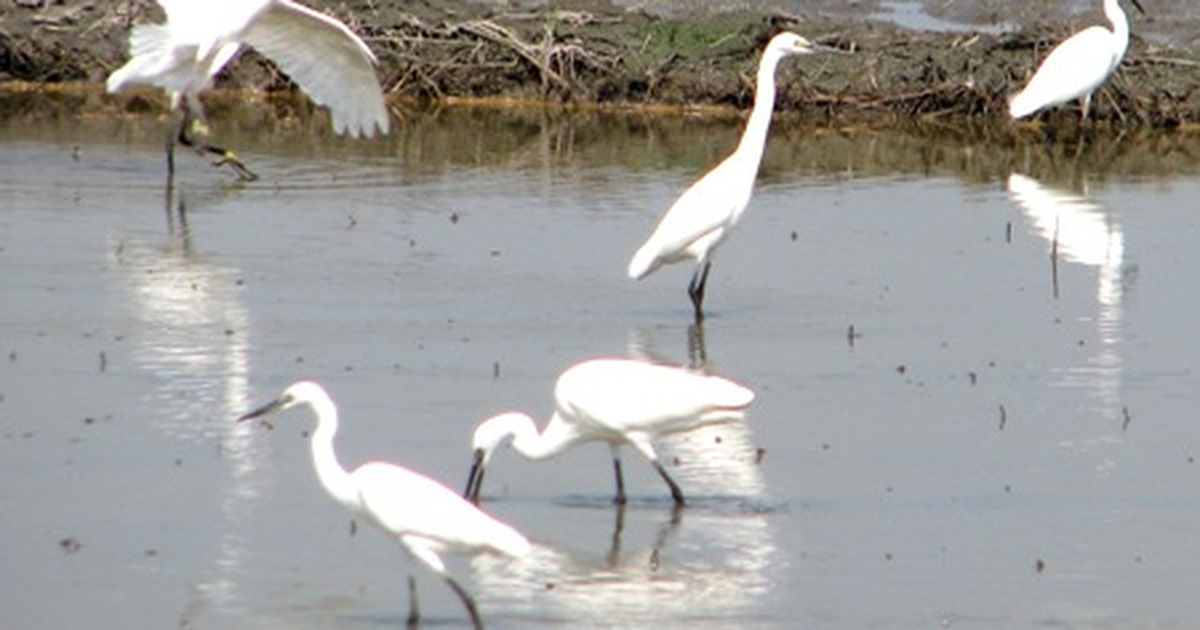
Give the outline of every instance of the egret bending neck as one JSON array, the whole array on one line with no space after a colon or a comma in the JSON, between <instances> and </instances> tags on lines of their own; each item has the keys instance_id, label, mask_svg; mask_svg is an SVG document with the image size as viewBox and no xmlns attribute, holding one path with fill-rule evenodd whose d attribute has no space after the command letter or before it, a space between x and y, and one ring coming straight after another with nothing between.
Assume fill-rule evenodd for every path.
<instances>
[{"instance_id":1,"label":"egret bending neck","mask_svg":"<svg viewBox=\"0 0 1200 630\"><path fill-rule=\"evenodd\" d=\"M532 460L541 460L553 457L573 447L581 439L579 433L555 413L540 434L532 420L527 418L511 427L512 447L523 456Z\"/></svg>"},{"instance_id":2,"label":"egret bending neck","mask_svg":"<svg viewBox=\"0 0 1200 630\"><path fill-rule=\"evenodd\" d=\"M334 438L338 429L338 412L331 400L312 402L320 422L311 438L311 446L314 464L318 478L328 493L353 512L360 512L360 500L350 475L341 465L334 450Z\"/></svg>"}]
</instances>

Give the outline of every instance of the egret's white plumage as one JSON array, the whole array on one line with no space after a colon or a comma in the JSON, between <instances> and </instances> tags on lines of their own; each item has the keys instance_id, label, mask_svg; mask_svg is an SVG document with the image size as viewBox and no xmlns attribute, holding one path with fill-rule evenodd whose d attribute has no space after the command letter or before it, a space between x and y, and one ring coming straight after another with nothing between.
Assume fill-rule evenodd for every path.
<instances>
[{"instance_id":1,"label":"egret's white plumage","mask_svg":"<svg viewBox=\"0 0 1200 630\"><path fill-rule=\"evenodd\" d=\"M523 413L509 412L483 421L474 432L472 443L474 458L465 496L477 500L481 490L484 473L496 449L510 440L513 448L525 457L535 460L550 458L583 443L604 440L611 448L617 485L616 502L623 503L625 499L619 454L621 445L631 445L651 463L671 489L673 500L682 505L683 494L659 462L651 441L658 436L690 430L704 425L741 420L755 396L750 389L724 378L673 367L626 359L591 359L573 366L560 375L555 388L555 411L540 435L533 420Z\"/></svg>"},{"instance_id":2,"label":"egret's white plumage","mask_svg":"<svg viewBox=\"0 0 1200 630\"><path fill-rule=\"evenodd\" d=\"M628 273L632 279L641 279L663 265L692 259L697 266L688 289L697 320L701 318L704 289L713 253L740 218L750 199L764 149L776 96L775 73L778 63L786 56L814 52L811 43L797 34L786 32L773 37L763 52L758 70L754 105L743 135L735 151L686 190L666 212L649 238L637 251L630 262Z\"/></svg>"},{"instance_id":3,"label":"egret's white plumage","mask_svg":"<svg viewBox=\"0 0 1200 630\"><path fill-rule=\"evenodd\" d=\"M317 416L318 426L311 438L312 457L318 477L325 490L355 516L372 523L396 538L409 553L443 578L461 598L476 625L480 626L474 602L449 574L439 555L444 552L467 554L495 552L517 557L528 554L531 546L522 534L485 513L442 484L423 475L394 464L383 462L369 462L348 473L339 463L334 448L334 438L338 428L338 414L334 402L320 385L312 382L298 382L288 387L279 398L239 418L246 420L299 405L309 405Z\"/></svg>"},{"instance_id":4,"label":"egret's white plumage","mask_svg":"<svg viewBox=\"0 0 1200 630\"><path fill-rule=\"evenodd\" d=\"M1098 25L1087 28L1073 35L1054 48L1039 67L1027 85L1009 101L1009 111L1012 118L1017 119L1031 115L1044 108L1055 106L1076 99L1082 99L1082 118L1087 117L1093 92L1108 79L1122 61L1128 45L1129 27L1126 15L1119 5L1118 0L1103 0L1104 13L1112 26L1112 30ZM1144 12L1138 0L1130 0L1138 10Z\"/></svg>"},{"instance_id":5,"label":"egret's white plumage","mask_svg":"<svg viewBox=\"0 0 1200 630\"><path fill-rule=\"evenodd\" d=\"M158 0L168 17L165 24L135 24L130 35L131 60L108 76L107 89L110 93L135 84L158 86L171 93L172 106L185 108L185 134L189 114L203 119L199 94L212 86L213 78L247 45L274 62L318 104L329 108L335 132L367 137L390 130L388 114L374 69L376 59L365 43L340 21L289 0ZM181 135L181 141L188 144L186 136Z\"/></svg>"}]
</instances>

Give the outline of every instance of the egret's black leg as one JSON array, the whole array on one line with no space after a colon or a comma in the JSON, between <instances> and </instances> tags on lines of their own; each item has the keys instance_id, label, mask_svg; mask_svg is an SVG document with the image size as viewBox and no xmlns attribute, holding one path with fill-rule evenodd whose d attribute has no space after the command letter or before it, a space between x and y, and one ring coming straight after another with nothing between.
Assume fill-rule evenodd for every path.
<instances>
[{"instance_id":1,"label":"egret's black leg","mask_svg":"<svg viewBox=\"0 0 1200 630\"><path fill-rule=\"evenodd\" d=\"M408 579L410 603L410 608L409 615L406 621L406 628L409 630L416 630L419 626L419 619L420 617L417 591L415 579L411 574Z\"/></svg>"},{"instance_id":2,"label":"egret's black leg","mask_svg":"<svg viewBox=\"0 0 1200 630\"><path fill-rule=\"evenodd\" d=\"M711 261L707 261L702 267L696 270L690 283L689 282L688 293L693 305L694 309L695 318L697 322L702 321L704 317L702 307L707 279L711 265Z\"/></svg>"},{"instance_id":3,"label":"egret's black leg","mask_svg":"<svg viewBox=\"0 0 1200 630\"><path fill-rule=\"evenodd\" d=\"M627 500L623 478L622 467L619 456L614 451L613 458L613 465L616 483L616 488L617 492L614 499L614 503L621 506L625 505Z\"/></svg>"},{"instance_id":4,"label":"egret's black leg","mask_svg":"<svg viewBox=\"0 0 1200 630\"><path fill-rule=\"evenodd\" d=\"M652 462L655 469L669 486L673 500L677 506L681 506L685 505L684 497L679 487L666 471L659 461Z\"/></svg>"},{"instance_id":5,"label":"egret's black leg","mask_svg":"<svg viewBox=\"0 0 1200 630\"><path fill-rule=\"evenodd\" d=\"M458 583L449 576L447 574L444 578L449 585L459 597L467 609L472 621L475 630L482 630L483 626L481 621L474 601Z\"/></svg>"},{"instance_id":6,"label":"egret's black leg","mask_svg":"<svg viewBox=\"0 0 1200 630\"><path fill-rule=\"evenodd\" d=\"M470 471L465 491L463 497L472 503L478 505L485 471L482 451L476 453L475 460Z\"/></svg>"}]
</instances>

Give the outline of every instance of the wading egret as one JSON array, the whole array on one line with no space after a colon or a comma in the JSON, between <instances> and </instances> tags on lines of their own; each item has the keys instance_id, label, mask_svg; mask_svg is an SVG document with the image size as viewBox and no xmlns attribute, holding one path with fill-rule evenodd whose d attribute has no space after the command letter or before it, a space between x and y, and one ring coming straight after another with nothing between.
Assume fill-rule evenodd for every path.
<instances>
[{"instance_id":1,"label":"wading egret","mask_svg":"<svg viewBox=\"0 0 1200 630\"><path fill-rule=\"evenodd\" d=\"M167 23L134 25L130 35L131 59L107 78L107 91L112 93L135 84L161 87L170 93L172 109L182 108L183 119L177 134L168 145L168 168L173 171L173 148L174 142L220 156L215 165L230 164L241 178L249 180L257 178L232 152L208 144L206 138L207 128L198 94L211 86L215 75L247 45L277 63L316 103L329 107L335 132L367 137L389 130L388 114L374 70L375 58L365 43L338 20L288 0L157 0L167 14Z\"/></svg>"},{"instance_id":2,"label":"wading egret","mask_svg":"<svg viewBox=\"0 0 1200 630\"><path fill-rule=\"evenodd\" d=\"M1055 47L1041 64L1028 84L1009 101L1009 111L1012 118L1017 119L1028 116L1044 108L1061 104L1076 99L1082 99L1082 120L1087 118L1093 92L1108 79L1122 61L1128 45L1129 29L1127 17L1116 0L1103 0L1104 13L1112 25L1112 30L1098 25L1082 30ZM1145 13L1138 0L1130 0L1140 12Z\"/></svg>"},{"instance_id":3,"label":"wading egret","mask_svg":"<svg viewBox=\"0 0 1200 630\"><path fill-rule=\"evenodd\" d=\"M741 420L755 396L751 390L730 380L674 367L616 358L590 360L572 366L559 376L555 389L555 411L545 428L539 433L531 417L517 412L509 412L488 419L479 424L472 437L473 462L464 496L478 502L486 469L495 450L509 440L518 453L533 460L550 458L586 442L605 441L610 445L616 482L616 504L626 503L619 448L630 444L649 461L669 487L675 504L684 504L683 493L658 460L650 440L662 435L688 431L704 425Z\"/></svg>"},{"instance_id":4,"label":"wading egret","mask_svg":"<svg viewBox=\"0 0 1200 630\"><path fill-rule=\"evenodd\" d=\"M312 382L298 382L288 387L279 398L237 419L243 421L299 405L309 405L317 416L318 425L311 438L312 455L318 478L327 492L357 517L373 523L398 540L407 552L444 579L465 605L476 628L482 627L474 601L449 574L439 554L445 552L468 554L495 552L517 557L527 554L531 547L526 538L514 529L490 516L437 481L397 465L384 462L369 462L348 473L339 463L334 448L334 438L338 428L338 414L334 402L320 385ZM409 622L414 624L418 615L414 587L409 581L413 599Z\"/></svg>"},{"instance_id":5,"label":"wading egret","mask_svg":"<svg viewBox=\"0 0 1200 630\"><path fill-rule=\"evenodd\" d=\"M771 39L762 55L758 70L754 104L743 135L735 151L686 190L666 212L649 238L633 256L628 269L629 277L636 280L643 278L663 265L691 259L696 264L688 290L697 321L703 318L702 301L713 254L739 220L749 201L764 149L776 97L775 72L778 64L785 56L815 52L812 44L797 34L784 32Z\"/></svg>"}]
</instances>

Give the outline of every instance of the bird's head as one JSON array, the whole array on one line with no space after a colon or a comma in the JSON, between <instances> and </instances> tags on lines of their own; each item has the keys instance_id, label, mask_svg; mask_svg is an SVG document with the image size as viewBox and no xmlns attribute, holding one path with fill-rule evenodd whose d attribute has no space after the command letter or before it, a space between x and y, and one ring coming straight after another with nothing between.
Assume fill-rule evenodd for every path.
<instances>
[{"instance_id":1,"label":"bird's head","mask_svg":"<svg viewBox=\"0 0 1200 630\"><path fill-rule=\"evenodd\" d=\"M775 50L784 55L803 54L810 54L816 51L815 46L807 39L793 32L783 32L774 36L770 41L768 45L768 50Z\"/></svg>"},{"instance_id":2,"label":"bird's head","mask_svg":"<svg viewBox=\"0 0 1200 630\"><path fill-rule=\"evenodd\" d=\"M237 418L239 422L256 418L303 404L311 404L330 400L328 395L319 384L308 381L301 381L289 386L280 396L266 404Z\"/></svg>"},{"instance_id":3,"label":"bird's head","mask_svg":"<svg viewBox=\"0 0 1200 630\"><path fill-rule=\"evenodd\" d=\"M472 465L464 497L477 504L481 489L484 473L494 451L509 440L525 431L536 431L533 420L525 414L517 412L506 412L485 420L478 425L472 437Z\"/></svg>"}]
</instances>

